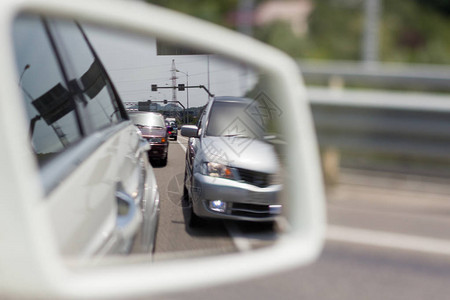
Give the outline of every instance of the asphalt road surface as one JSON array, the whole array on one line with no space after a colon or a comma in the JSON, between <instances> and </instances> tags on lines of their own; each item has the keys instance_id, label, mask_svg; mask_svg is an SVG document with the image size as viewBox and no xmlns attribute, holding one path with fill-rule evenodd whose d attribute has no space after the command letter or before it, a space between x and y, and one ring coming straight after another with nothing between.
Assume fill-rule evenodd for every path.
<instances>
[{"instance_id":1,"label":"asphalt road surface","mask_svg":"<svg viewBox=\"0 0 450 300\"><path fill-rule=\"evenodd\" d=\"M294 268L285 272L241 282L159 297L154 299L351 299L448 299L450 294L450 188L446 180L435 178L424 178L350 170L344 170L337 185L327 190L329 227L324 251L318 261L306 267ZM191 229L185 225L185 209L181 200L184 169L184 148L187 140L180 136L179 141L170 141L168 166L162 167L154 166L161 194L161 214L154 259L159 260L183 258L193 256L219 255L226 252L242 251L271 244L276 237L275 232L269 228L231 222L212 222L201 228Z\"/></svg>"}]
</instances>

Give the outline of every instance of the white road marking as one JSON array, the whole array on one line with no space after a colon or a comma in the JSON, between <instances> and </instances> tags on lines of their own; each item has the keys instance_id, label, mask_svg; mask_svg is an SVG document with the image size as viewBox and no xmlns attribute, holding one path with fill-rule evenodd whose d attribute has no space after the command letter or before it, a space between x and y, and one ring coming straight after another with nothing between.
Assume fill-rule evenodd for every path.
<instances>
[{"instance_id":1,"label":"white road marking","mask_svg":"<svg viewBox=\"0 0 450 300\"><path fill-rule=\"evenodd\" d=\"M181 146L185 153L186 151L186 146L182 143L184 142L185 144L187 141L187 140L183 138L181 139L183 142L182 141L181 143L180 138L179 136L177 139L178 144Z\"/></svg>"},{"instance_id":2,"label":"white road marking","mask_svg":"<svg viewBox=\"0 0 450 300\"><path fill-rule=\"evenodd\" d=\"M239 252L245 252L251 250L252 248L250 240L244 236L235 223L231 222L225 222L225 227L233 241L234 245L235 245Z\"/></svg>"},{"instance_id":3,"label":"white road marking","mask_svg":"<svg viewBox=\"0 0 450 300\"><path fill-rule=\"evenodd\" d=\"M435 254L446 255L450 255L450 241L446 240L425 237L378 231L330 225L328 228L326 238L329 240L354 243L387 248L391 248Z\"/></svg>"}]
</instances>

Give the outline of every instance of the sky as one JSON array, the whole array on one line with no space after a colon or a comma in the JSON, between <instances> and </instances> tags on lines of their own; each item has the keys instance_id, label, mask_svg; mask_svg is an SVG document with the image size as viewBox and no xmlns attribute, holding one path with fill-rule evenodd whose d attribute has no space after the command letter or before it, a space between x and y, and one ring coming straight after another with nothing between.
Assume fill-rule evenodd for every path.
<instances>
[{"instance_id":1,"label":"sky","mask_svg":"<svg viewBox=\"0 0 450 300\"><path fill-rule=\"evenodd\" d=\"M172 87L172 61L174 60L176 70L176 84L188 84L192 86L204 85L209 88L210 92L216 96L243 96L247 90L251 90L256 81L254 74L251 70L234 61L227 60L214 54L206 55L157 55L155 39L126 35L88 26L83 26L88 36L124 102L133 102L151 100L156 101L173 100L172 89L158 89L158 91L151 91L151 85L156 84L160 87ZM201 88L192 88L188 90L176 92L176 100L181 102L186 108L189 97L189 107L196 107L205 105L208 100L208 94Z\"/></svg>"}]
</instances>

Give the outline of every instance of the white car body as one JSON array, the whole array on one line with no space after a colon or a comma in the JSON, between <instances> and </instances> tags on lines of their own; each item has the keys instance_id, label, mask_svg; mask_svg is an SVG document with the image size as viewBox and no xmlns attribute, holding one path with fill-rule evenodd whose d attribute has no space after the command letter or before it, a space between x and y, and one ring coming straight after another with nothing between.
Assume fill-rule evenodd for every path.
<instances>
[{"instance_id":1,"label":"white car body","mask_svg":"<svg viewBox=\"0 0 450 300\"><path fill-rule=\"evenodd\" d=\"M22 174L25 180L27 174L34 174L41 184L40 189L35 191L35 196L41 198L34 208L46 210L59 253L73 260L96 257L97 261L106 254L126 254L132 251L152 254L159 213L159 198L155 176L147 158L148 145L127 117L120 99L96 55L80 27L73 21L55 21L50 17L43 18L24 13L14 20L12 33L17 71L20 75L16 78L23 96L17 102L23 106L15 109L28 116L29 130L23 137L29 142L19 147L33 156L35 169ZM21 136L20 129L24 125L19 117L12 125L16 134ZM76 53L70 53L66 48L78 46ZM9 113L12 109L7 102L3 114ZM78 41L68 45L67 38Z\"/></svg>"}]
</instances>

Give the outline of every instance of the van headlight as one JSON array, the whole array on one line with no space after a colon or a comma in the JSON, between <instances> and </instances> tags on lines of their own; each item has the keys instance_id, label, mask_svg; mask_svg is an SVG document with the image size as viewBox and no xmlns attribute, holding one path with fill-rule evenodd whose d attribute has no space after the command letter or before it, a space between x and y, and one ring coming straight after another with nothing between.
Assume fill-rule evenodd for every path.
<instances>
[{"instance_id":1,"label":"van headlight","mask_svg":"<svg viewBox=\"0 0 450 300\"><path fill-rule=\"evenodd\" d=\"M230 179L236 179L236 177L235 170L223 164L211 162L206 162L202 164L201 172L204 176L205 175L213 177L223 178Z\"/></svg>"}]
</instances>

